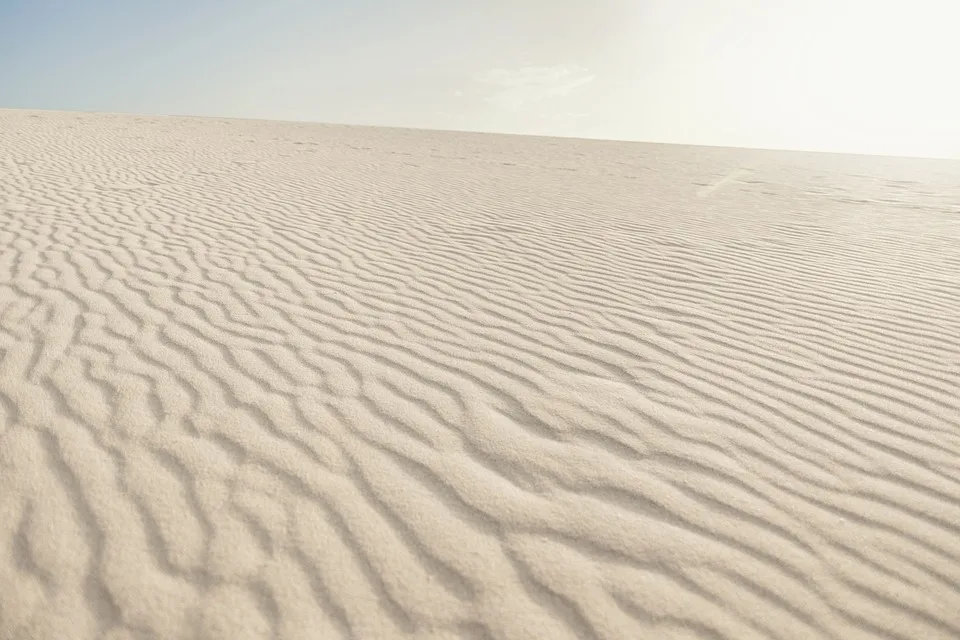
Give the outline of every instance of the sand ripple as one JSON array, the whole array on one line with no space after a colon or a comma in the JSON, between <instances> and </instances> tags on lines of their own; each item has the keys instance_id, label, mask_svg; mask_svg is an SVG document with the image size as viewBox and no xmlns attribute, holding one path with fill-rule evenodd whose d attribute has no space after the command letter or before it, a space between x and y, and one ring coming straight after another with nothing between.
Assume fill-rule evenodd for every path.
<instances>
[{"instance_id":1,"label":"sand ripple","mask_svg":"<svg viewBox=\"0 0 960 640\"><path fill-rule=\"evenodd\" d=\"M958 164L241 121L0 111L0 638L5 639L563 639L956 638L960 636L960 172Z\"/></svg>"}]
</instances>

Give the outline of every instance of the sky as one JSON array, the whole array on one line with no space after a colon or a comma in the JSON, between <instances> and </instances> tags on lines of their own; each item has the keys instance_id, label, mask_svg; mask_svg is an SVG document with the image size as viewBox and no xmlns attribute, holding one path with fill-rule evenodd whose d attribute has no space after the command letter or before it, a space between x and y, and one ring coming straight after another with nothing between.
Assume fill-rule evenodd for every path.
<instances>
[{"instance_id":1,"label":"sky","mask_svg":"<svg viewBox=\"0 0 960 640\"><path fill-rule=\"evenodd\" d=\"M45 109L258 118L727 146L960 158L960 2L953 0L321 0L0 0L0 108Z\"/></svg>"}]
</instances>

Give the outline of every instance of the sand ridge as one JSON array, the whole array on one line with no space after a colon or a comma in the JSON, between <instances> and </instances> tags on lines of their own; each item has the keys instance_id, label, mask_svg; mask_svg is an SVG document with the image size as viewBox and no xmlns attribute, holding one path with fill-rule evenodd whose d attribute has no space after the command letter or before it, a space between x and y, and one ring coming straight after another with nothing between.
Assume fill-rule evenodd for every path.
<instances>
[{"instance_id":1,"label":"sand ridge","mask_svg":"<svg viewBox=\"0 0 960 640\"><path fill-rule=\"evenodd\" d=\"M544 639L959 638L960 624L960 163L251 121L0 110L0 639Z\"/></svg>"}]
</instances>

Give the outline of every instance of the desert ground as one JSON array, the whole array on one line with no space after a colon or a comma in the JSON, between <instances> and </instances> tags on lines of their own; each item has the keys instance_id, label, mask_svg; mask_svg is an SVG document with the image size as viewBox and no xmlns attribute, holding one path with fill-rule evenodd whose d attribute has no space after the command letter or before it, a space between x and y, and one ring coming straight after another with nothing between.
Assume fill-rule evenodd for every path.
<instances>
[{"instance_id":1,"label":"desert ground","mask_svg":"<svg viewBox=\"0 0 960 640\"><path fill-rule=\"evenodd\" d=\"M960 162L237 120L4 110L0 112L0 640L274 639L561 640L960 639Z\"/></svg>"}]
</instances>

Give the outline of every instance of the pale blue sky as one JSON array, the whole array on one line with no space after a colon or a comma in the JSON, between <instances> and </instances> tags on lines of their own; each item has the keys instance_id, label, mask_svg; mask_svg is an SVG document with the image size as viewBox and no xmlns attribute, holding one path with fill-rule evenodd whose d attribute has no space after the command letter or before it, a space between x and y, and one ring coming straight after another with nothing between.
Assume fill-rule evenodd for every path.
<instances>
[{"instance_id":1,"label":"pale blue sky","mask_svg":"<svg viewBox=\"0 0 960 640\"><path fill-rule=\"evenodd\" d=\"M0 107L268 118L738 146L960 157L960 1L945 0L219 0L0 0Z\"/></svg>"}]
</instances>

